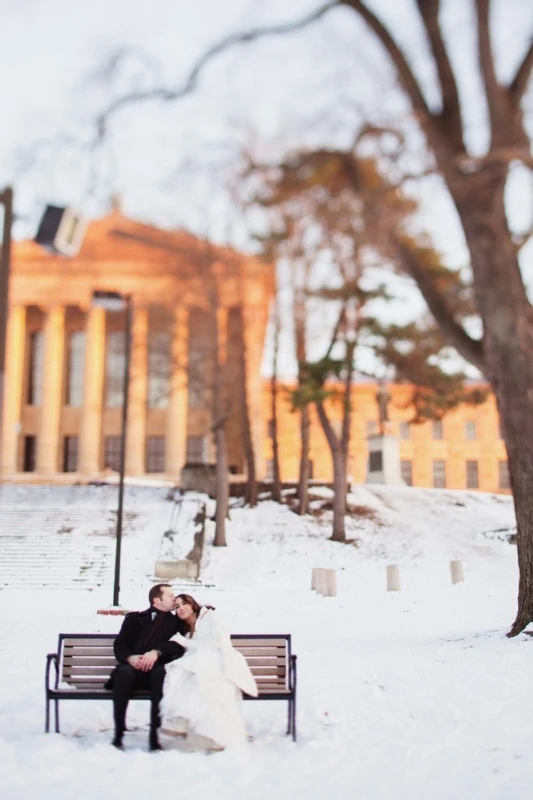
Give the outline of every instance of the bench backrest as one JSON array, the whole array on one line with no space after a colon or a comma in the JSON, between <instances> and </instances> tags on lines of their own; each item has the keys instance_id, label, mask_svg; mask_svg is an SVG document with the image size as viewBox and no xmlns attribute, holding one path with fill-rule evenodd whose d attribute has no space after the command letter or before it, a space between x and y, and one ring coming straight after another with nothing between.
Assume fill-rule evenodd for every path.
<instances>
[{"instance_id":1,"label":"bench backrest","mask_svg":"<svg viewBox=\"0 0 533 800\"><path fill-rule=\"evenodd\" d=\"M58 653L60 661L59 680L81 690L102 690L112 670L117 664L113 650L114 634L59 634ZM260 694L270 694L288 689L288 668L291 652L291 634L275 635L244 635L240 634L231 636L232 645L243 654L247 661L258 685Z\"/></svg>"}]
</instances>

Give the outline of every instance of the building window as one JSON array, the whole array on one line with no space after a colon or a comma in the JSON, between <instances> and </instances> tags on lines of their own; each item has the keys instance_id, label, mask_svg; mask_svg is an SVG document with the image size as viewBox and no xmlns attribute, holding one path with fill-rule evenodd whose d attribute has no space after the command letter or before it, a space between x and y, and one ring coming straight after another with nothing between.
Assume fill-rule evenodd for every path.
<instances>
[{"instance_id":1,"label":"building window","mask_svg":"<svg viewBox=\"0 0 533 800\"><path fill-rule=\"evenodd\" d=\"M376 434L378 431L378 425L377 421L373 420L369 420L367 421L366 422L366 435L369 436Z\"/></svg>"},{"instance_id":2,"label":"building window","mask_svg":"<svg viewBox=\"0 0 533 800\"><path fill-rule=\"evenodd\" d=\"M267 460L266 461L266 479L269 480L274 480L274 461L273 459L269 459Z\"/></svg>"},{"instance_id":3,"label":"building window","mask_svg":"<svg viewBox=\"0 0 533 800\"><path fill-rule=\"evenodd\" d=\"M31 435L24 437L23 456L23 472L34 472L36 467L36 453L37 443L36 436Z\"/></svg>"},{"instance_id":4,"label":"building window","mask_svg":"<svg viewBox=\"0 0 533 800\"><path fill-rule=\"evenodd\" d=\"M78 467L78 436L64 436L63 463L63 472L68 473L76 472Z\"/></svg>"},{"instance_id":5,"label":"building window","mask_svg":"<svg viewBox=\"0 0 533 800\"><path fill-rule=\"evenodd\" d=\"M477 440L477 429L476 422L470 420L465 422L465 439L470 440Z\"/></svg>"},{"instance_id":6,"label":"building window","mask_svg":"<svg viewBox=\"0 0 533 800\"><path fill-rule=\"evenodd\" d=\"M81 407L83 403L84 369L85 351L85 332L81 331L77 331L70 334L68 341L67 382L67 387L66 404L70 406Z\"/></svg>"},{"instance_id":7,"label":"building window","mask_svg":"<svg viewBox=\"0 0 533 800\"><path fill-rule=\"evenodd\" d=\"M151 332L148 338L148 380L147 403L149 407L156 408L163 408L167 407L169 402L170 380L170 334L165 331Z\"/></svg>"},{"instance_id":8,"label":"building window","mask_svg":"<svg viewBox=\"0 0 533 800\"><path fill-rule=\"evenodd\" d=\"M106 376L105 403L107 407L118 407L122 406L124 394L125 345L125 336L124 332L110 332L106 338Z\"/></svg>"},{"instance_id":9,"label":"building window","mask_svg":"<svg viewBox=\"0 0 533 800\"><path fill-rule=\"evenodd\" d=\"M118 472L120 471L121 447L121 436L106 436L104 443L104 467L107 469L111 469Z\"/></svg>"},{"instance_id":10,"label":"building window","mask_svg":"<svg viewBox=\"0 0 533 800\"><path fill-rule=\"evenodd\" d=\"M274 422L271 418L267 423L267 437L271 439L275 438L274 437Z\"/></svg>"},{"instance_id":11,"label":"building window","mask_svg":"<svg viewBox=\"0 0 533 800\"><path fill-rule=\"evenodd\" d=\"M400 439L405 440L410 439L410 427L411 427L409 422L400 422L399 431Z\"/></svg>"},{"instance_id":12,"label":"building window","mask_svg":"<svg viewBox=\"0 0 533 800\"><path fill-rule=\"evenodd\" d=\"M189 346L188 369L188 404L191 409L206 409L210 406L213 377L213 349L214 343L212 326L208 315L197 309L192 309L189 315Z\"/></svg>"},{"instance_id":13,"label":"building window","mask_svg":"<svg viewBox=\"0 0 533 800\"><path fill-rule=\"evenodd\" d=\"M432 427L432 438L435 440L443 440L443 424L442 420L434 420Z\"/></svg>"},{"instance_id":14,"label":"building window","mask_svg":"<svg viewBox=\"0 0 533 800\"><path fill-rule=\"evenodd\" d=\"M369 458L369 473L381 472L383 469L383 455L381 451L370 451Z\"/></svg>"},{"instance_id":15,"label":"building window","mask_svg":"<svg viewBox=\"0 0 533 800\"><path fill-rule=\"evenodd\" d=\"M412 472L412 460L401 460L401 475L402 479L406 485L411 486L413 485Z\"/></svg>"},{"instance_id":16,"label":"building window","mask_svg":"<svg viewBox=\"0 0 533 800\"><path fill-rule=\"evenodd\" d=\"M188 464L202 464L206 463L206 441L205 437L190 436L187 440L187 455L186 460Z\"/></svg>"},{"instance_id":17,"label":"building window","mask_svg":"<svg viewBox=\"0 0 533 800\"><path fill-rule=\"evenodd\" d=\"M311 458L308 461L308 478L311 480L315 479L314 478L314 462Z\"/></svg>"},{"instance_id":18,"label":"building window","mask_svg":"<svg viewBox=\"0 0 533 800\"><path fill-rule=\"evenodd\" d=\"M165 470L165 438L157 436L159 437L147 437L146 458L146 473L163 473Z\"/></svg>"},{"instance_id":19,"label":"building window","mask_svg":"<svg viewBox=\"0 0 533 800\"><path fill-rule=\"evenodd\" d=\"M468 460L466 463L466 480L468 489L478 489L479 484L478 473L478 462L474 460Z\"/></svg>"},{"instance_id":20,"label":"building window","mask_svg":"<svg viewBox=\"0 0 533 800\"><path fill-rule=\"evenodd\" d=\"M42 331L36 331L30 334L29 341L29 366L27 404L37 406L41 404L42 390L43 366L43 350L44 340Z\"/></svg>"},{"instance_id":21,"label":"building window","mask_svg":"<svg viewBox=\"0 0 533 800\"><path fill-rule=\"evenodd\" d=\"M433 488L446 488L446 464L444 460L433 460Z\"/></svg>"},{"instance_id":22,"label":"building window","mask_svg":"<svg viewBox=\"0 0 533 800\"><path fill-rule=\"evenodd\" d=\"M508 462L504 460L500 460L498 464L499 470L499 488L503 490L511 490L510 476Z\"/></svg>"}]
</instances>

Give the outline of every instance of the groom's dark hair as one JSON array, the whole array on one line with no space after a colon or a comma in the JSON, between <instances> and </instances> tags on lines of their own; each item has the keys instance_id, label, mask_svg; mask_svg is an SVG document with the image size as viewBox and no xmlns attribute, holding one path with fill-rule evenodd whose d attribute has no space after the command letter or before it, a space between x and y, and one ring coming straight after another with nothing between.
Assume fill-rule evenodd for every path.
<instances>
[{"instance_id":1,"label":"groom's dark hair","mask_svg":"<svg viewBox=\"0 0 533 800\"><path fill-rule=\"evenodd\" d=\"M162 589L166 587L170 587L170 584L166 583L162 583L153 586L150 590L148 595L150 606L152 606L154 599L158 598L161 599L162 595Z\"/></svg>"}]
</instances>

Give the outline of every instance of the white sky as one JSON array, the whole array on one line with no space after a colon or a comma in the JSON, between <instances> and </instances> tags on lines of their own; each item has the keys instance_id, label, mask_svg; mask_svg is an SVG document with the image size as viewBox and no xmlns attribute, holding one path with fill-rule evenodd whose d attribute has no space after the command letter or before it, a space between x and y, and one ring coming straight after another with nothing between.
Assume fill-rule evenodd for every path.
<instances>
[{"instance_id":1,"label":"white sky","mask_svg":"<svg viewBox=\"0 0 533 800\"><path fill-rule=\"evenodd\" d=\"M19 221L15 235L32 235L44 203L74 204L90 215L104 212L113 192L120 193L126 214L166 226L183 226L218 239L230 238L244 245L240 220L228 211L227 195L220 186L232 160L244 145L261 146L262 153L282 152L288 147L323 143L348 145L361 115L397 122L405 116L406 104L394 89L392 72L384 53L355 14L345 9L336 10L307 31L235 49L215 61L204 73L197 94L169 107L154 102L122 112L113 123L108 143L95 161L79 144L93 134L95 113L123 88L161 83L179 85L198 56L211 44L232 31L274 21L293 19L318 6L321 0L154 0L150 4L136 0L93 0L90 4L65 0L0 0L2 43L0 49L0 84L4 90L0 135L0 185L14 181ZM485 144L484 107L479 100L469 0L444 0L445 31L453 44L453 58L463 74L462 98L468 119L467 139L473 152L480 152ZM494 34L500 74L508 78L533 31L533 0L494 0L495 16ZM370 0L369 5L381 12L410 56L431 102L436 100L431 62L427 59L413 0ZM467 257L451 204L431 180L418 189L426 204L419 224L447 254L451 264L466 264ZM138 52L113 84L94 77L109 54L125 48ZM530 178L513 187L510 200L520 224L526 226L532 214ZM411 136L410 154L414 167L420 158L420 140ZM90 190L93 169L99 179Z\"/></svg>"}]
</instances>

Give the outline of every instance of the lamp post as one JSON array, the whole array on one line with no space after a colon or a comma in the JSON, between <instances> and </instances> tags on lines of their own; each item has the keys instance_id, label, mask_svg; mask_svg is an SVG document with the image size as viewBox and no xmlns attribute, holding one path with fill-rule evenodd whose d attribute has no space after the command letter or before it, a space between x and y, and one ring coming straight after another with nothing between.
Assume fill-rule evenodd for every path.
<instances>
[{"instance_id":1,"label":"lamp post","mask_svg":"<svg viewBox=\"0 0 533 800\"><path fill-rule=\"evenodd\" d=\"M116 542L113 595L113 607L119 606L121 549L123 514L124 483L125 467L127 419L128 409L131 342L131 325L132 319L131 296L116 292L94 291L92 301L93 307L99 307L109 311L125 311L125 324L124 328L125 344L125 349L121 422L120 447L120 462L118 504L116 530Z\"/></svg>"},{"instance_id":2,"label":"lamp post","mask_svg":"<svg viewBox=\"0 0 533 800\"><path fill-rule=\"evenodd\" d=\"M3 463L2 459L4 438L3 419L4 403L5 371L7 329L9 283L10 269L11 235L13 212L13 191L12 187L6 187L0 194L0 203L4 205L3 227L0 268L0 480L3 472Z\"/></svg>"}]
</instances>

